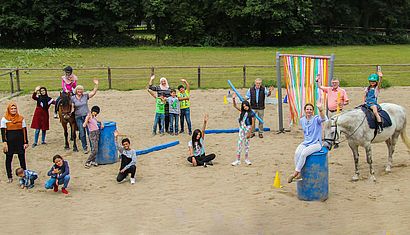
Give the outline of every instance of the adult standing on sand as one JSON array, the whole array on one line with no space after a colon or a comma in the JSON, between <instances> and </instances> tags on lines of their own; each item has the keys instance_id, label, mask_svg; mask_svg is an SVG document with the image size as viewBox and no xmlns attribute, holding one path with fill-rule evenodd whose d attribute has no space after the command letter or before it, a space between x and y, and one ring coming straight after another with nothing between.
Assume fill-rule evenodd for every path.
<instances>
[{"instance_id":1,"label":"adult standing on sand","mask_svg":"<svg viewBox=\"0 0 410 235\"><path fill-rule=\"evenodd\" d=\"M246 94L246 98L250 99L250 103L252 110L257 114L258 118L259 116L262 120L264 116L265 102L265 98L271 95L271 94L273 90L273 86L270 86L269 89L262 85L262 79L258 78L257 78L254 85L250 88L248 90ZM259 121L259 138L263 138L263 123ZM253 128L251 137L255 137L255 128L254 130Z\"/></svg>"},{"instance_id":2,"label":"adult standing on sand","mask_svg":"<svg viewBox=\"0 0 410 235\"><path fill-rule=\"evenodd\" d=\"M349 99L347 95L346 91L339 86L339 80L335 79L334 78L331 82L331 87L322 86L320 79L317 76L316 80L320 89L327 94L327 105L331 116L337 113L337 111L341 112L344 107L344 106L349 104Z\"/></svg>"},{"instance_id":3,"label":"adult standing on sand","mask_svg":"<svg viewBox=\"0 0 410 235\"><path fill-rule=\"evenodd\" d=\"M88 103L88 99L94 97L97 92L98 88L99 81L95 79L93 81L95 85L93 90L92 91L88 93L84 93L84 88L82 85L78 85L75 89L74 92L75 96L71 96L71 100L73 103L74 112L75 116L76 123L79 130L79 137L81 141L83 149L84 154L88 154L89 152L87 145L86 137L86 133L88 136L89 134L88 128L83 128L83 124L89 112ZM91 143L90 141L90 145L91 147Z\"/></svg>"},{"instance_id":4,"label":"adult standing on sand","mask_svg":"<svg viewBox=\"0 0 410 235\"><path fill-rule=\"evenodd\" d=\"M149 85L149 89L157 92L157 97L160 97L161 92L162 94L165 98L167 98L171 96L171 90L168 83L167 79L165 77L161 77L160 80L160 84L157 86L153 85L153 80L155 79L155 75L152 75L150 78ZM165 130L168 134L169 132L169 106L168 101L165 105ZM162 127L158 128L161 129L161 128Z\"/></svg>"}]
</instances>

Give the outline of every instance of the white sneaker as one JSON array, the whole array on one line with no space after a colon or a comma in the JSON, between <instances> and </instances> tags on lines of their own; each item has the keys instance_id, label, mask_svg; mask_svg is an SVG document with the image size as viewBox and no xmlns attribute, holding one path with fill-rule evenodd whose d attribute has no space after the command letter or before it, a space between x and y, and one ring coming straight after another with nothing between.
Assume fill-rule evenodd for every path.
<instances>
[{"instance_id":1,"label":"white sneaker","mask_svg":"<svg viewBox=\"0 0 410 235\"><path fill-rule=\"evenodd\" d=\"M248 159L246 159L244 160L247 165L251 165L252 164L250 160Z\"/></svg>"},{"instance_id":2,"label":"white sneaker","mask_svg":"<svg viewBox=\"0 0 410 235\"><path fill-rule=\"evenodd\" d=\"M54 118L57 119L58 119L58 114L56 113L54 113Z\"/></svg>"},{"instance_id":3,"label":"white sneaker","mask_svg":"<svg viewBox=\"0 0 410 235\"><path fill-rule=\"evenodd\" d=\"M238 159L231 163L232 166L237 166L241 164L240 160Z\"/></svg>"},{"instance_id":4,"label":"white sneaker","mask_svg":"<svg viewBox=\"0 0 410 235\"><path fill-rule=\"evenodd\" d=\"M136 181L135 178L130 178L130 182L131 184L135 184Z\"/></svg>"}]
</instances>

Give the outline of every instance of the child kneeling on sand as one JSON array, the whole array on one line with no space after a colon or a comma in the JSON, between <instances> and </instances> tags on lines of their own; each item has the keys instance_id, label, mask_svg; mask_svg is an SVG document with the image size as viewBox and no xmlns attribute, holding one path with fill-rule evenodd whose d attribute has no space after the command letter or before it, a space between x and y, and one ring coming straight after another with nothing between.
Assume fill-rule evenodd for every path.
<instances>
[{"instance_id":1,"label":"child kneeling on sand","mask_svg":"<svg viewBox=\"0 0 410 235\"><path fill-rule=\"evenodd\" d=\"M51 177L45 184L45 188L48 189L52 189L53 187L54 192L58 192L58 185L64 184L63 185L61 192L65 194L68 194L67 188L70 180L70 174L68 162L63 159L60 155L56 155L53 157L53 161L54 165L51 168L47 174L47 175Z\"/></svg>"},{"instance_id":2,"label":"child kneeling on sand","mask_svg":"<svg viewBox=\"0 0 410 235\"><path fill-rule=\"evenodd\" d=\"M29 189L34 187L34 181L38 178L38 174L36 172L29 170L25 170L22 168L17 168L16 170L16 174L19 178L20 176L20 186L23 190L25 188Z\"/></svg>"},{"instance_id":3,"label":"child kneeling on sand","mask_svg":"<svg viewBox=\"0 0 410 235\"><path fill-rule=\"evenodd\" d=\"M114 133L116 147L120 154L121 163L120 168L120 170L117 177L117 182L121 182L129 175L127 174L131 174L130 182L131 184L135 184L136 180L135 181L136 167L136 161L137 157L136 155L136 151L130 148L130 141L127 137L121 141L121 146L119 145L118 140L118 136L119 134L117 130Z\"/></svg>"}]
</instances>

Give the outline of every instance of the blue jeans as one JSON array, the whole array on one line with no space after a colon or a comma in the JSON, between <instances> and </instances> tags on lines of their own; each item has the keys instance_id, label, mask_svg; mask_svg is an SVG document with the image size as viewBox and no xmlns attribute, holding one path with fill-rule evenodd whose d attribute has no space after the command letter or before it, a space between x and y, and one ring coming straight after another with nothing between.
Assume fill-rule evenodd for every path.
<instances>
[{"instance_id":1,"label":"blue jeans","mask_svg":"<svg viewBox=\"0 0 410 235\"><path fill-rule=\"evenodd\" d=\"M178 132L178 126L179 114L170 113L169 116L170 120L169 123L169 127L170 133L174 133L177 134Z\"/></svg>"},{"instance_id":2,"label":"blue jeans","mask_svg":"<svg viewBox=\"0 0 410 235\"><path fill-rule=\"evenodd\" d=\"M63 188L67 188L70 180L70 175L66 175L63 180L58 180L58 184L61 185L63 184ZM56 178L50 178L47 182L46 180L45 187L47 189L52 189L56 182Z\"/></svg>"},{"instance_id":3,"label":"blue jeans","mask_svg":"<svg viewBox=\"0 0 410 235\"><path fill-rule=\"evenodd\" d=\"M36 144L37 146L40 130L41 129L36 129L35 132L34 140L34 144ZM46 130L42 130L42 143L45 143L46 134Z\"/></svg>"},{"instance_id":4,"label":"blue jeans","mask_svg":"<svg viewBox=\"0 0 410 235\"><path fill-rule=\"evenodd\" d=\"M161 125L160 132L160 134L164 133L165 123L165 114L156 113L154 121L153 129L153 133L156 133L156 131L158 123L162 124Z\"/></svg>"},{"instance_id":5,"label":"blue jeans","mask_svg":"<svg viewBox=\"0 0 410 235\"><path fill-rule=\"evenodd\" d=\"M85 120L86 116L78 116L80 117L75 117L76 122L78 130L79 130L79 137L81 141L83 150L87 150L87 144L86 135L90 136L89 135L89 131L88 128L84 128L83 125L83 124ZM91 147L91 143L90 141L90 145Z\"/></svg>"},{"instance_id":6,"label":"blue jeans","mask_svg":"<svg viewBox=\"0 0 410 235\"><path fill-rule=\"evenodd\" d=\"M180 132L184 132L184 119L185 117L188 127L189 134L190 133L192 133L191 121L190 116L190 108L185 108L187 109L181 109L180 112L180 120L181 128Z\"/></svg>"}]
</instances>

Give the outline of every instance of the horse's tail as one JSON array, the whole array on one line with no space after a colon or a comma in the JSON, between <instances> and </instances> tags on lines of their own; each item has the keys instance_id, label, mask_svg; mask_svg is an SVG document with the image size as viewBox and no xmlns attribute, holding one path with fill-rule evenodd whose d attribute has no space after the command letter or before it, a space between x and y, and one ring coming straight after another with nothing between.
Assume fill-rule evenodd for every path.
<instances>
[{"instance_id":1,"label":"horse's tail","mask_svg":"<svg viewBox=\"0 0 410 235\"><path fill-rule=\"evenodd\" d=\"M410 140L406 133L406 121L404 124L404 127L401 133L401 137L407 148L410 150Z\"/></svg>"}]
</instances>

